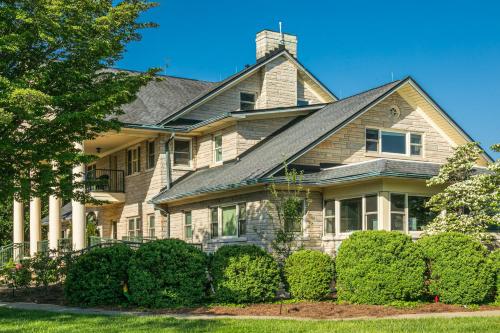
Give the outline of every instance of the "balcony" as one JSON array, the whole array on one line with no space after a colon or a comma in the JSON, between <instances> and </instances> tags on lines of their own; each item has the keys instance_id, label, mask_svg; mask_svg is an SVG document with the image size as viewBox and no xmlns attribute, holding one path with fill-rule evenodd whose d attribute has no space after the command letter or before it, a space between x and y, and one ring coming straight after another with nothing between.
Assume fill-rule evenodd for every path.
<instances>
[{"instance_id":1,"label":"balcony","mask_svg":"<svg viewBox=\"0 0 500 333\"><path fill-rule=\"evenodd\" d=\"M124 172L123 170L101 169L94 169L86 172L85 176L86 186L86 191L89 192L94 199L110 204L125 202L125 189Z\"/></svg>"}]
</instances>

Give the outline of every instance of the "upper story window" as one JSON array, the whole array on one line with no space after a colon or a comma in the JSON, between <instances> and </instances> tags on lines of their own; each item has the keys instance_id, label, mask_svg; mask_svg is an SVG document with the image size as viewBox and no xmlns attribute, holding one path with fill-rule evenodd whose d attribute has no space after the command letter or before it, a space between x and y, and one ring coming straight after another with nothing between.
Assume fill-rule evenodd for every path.
<instances>
[{"instance_id":1,"label":"upper story window","mask_svg":"<svg viewBox=\"0 0 500 333\"><path fill-rule=\"evenodd\" d=\"M129 175L140 172L140 167L141 163L140 159L141 155L141 150L139 145L138 147L130 149L127 150L127 175Z\"/></svg>"},{"instance_id":2,"label":"upper story window","mask_svg":"<svg viewBox=\"0 0 500 333\"><path fill-rule=\"evenodd\" d=\"M366 145L366 151L369 152L406 155L417 156L422 156L422 135L417 133L406 133L404 132L367 128L365 133Z\"/></svg>"},{"instance_id":3,"label":"upper story window","mask_svg":"<svg viewBox=\"0 0 500 333\"><path fill-rule=\"evenodd\" d=\"M256 93L240 92L240 110L254 110L255 108L256 98Z\"/></svg>"},{"instance_id":4,"label":"upper story window","mask_svg":"<svg viewBox=\"0 0 500 333\"><path fill-rule=\"evenodd\" d=\"M223 158L222 151L222 134L218 134L213 136L213 151L214 149L213 155L213 159L215 163L217 163L222 162Z\"/></svg>"},{"instance_id":5,"label":"upper story window","mask_svg":"<svg viewBox=\"0 0 500 333\"><path fill-rule=\"evenodd\" d=\"M191 139L181 139L175 138L174 143L173 166L182 166L191 167Z\"/></svg>"},{"instance_id":6,"label":"upper story window","mask_svg":"<svg viewBox=\"0 0 500 333\"><path fill-rule=\"evenodd\" d=\"M303 99L297 99L297 106L306 106L310 104L309 100Z\"/></svg>"},{"instance_id":7,"label":"upper story window","mask_svg":"<svg viewBox=\"0 0 500 333\"><path fill-rule=\"evenodd\" d=\"M155 142L153 141L148 141L147 144L147 168L149 169L154 168L155 164Z\"/></svg>"}]
</instances>

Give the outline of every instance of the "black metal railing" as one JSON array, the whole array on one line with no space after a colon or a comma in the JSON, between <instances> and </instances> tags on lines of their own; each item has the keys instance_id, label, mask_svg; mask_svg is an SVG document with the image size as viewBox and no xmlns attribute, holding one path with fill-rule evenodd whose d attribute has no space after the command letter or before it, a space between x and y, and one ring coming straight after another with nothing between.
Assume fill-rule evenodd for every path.
<instances>
[{"instance_id":1,"label":"black metal railing","mask_svg":"<svg viewBox=\"0 0 500 333\"><path fill-rule=\"evenodd\" d=\"M85 189L89 192L125 192L124 179L124 170L98 169L94 169L86 172L85 180L87 184Z\"/></svg>"}]
</instances>

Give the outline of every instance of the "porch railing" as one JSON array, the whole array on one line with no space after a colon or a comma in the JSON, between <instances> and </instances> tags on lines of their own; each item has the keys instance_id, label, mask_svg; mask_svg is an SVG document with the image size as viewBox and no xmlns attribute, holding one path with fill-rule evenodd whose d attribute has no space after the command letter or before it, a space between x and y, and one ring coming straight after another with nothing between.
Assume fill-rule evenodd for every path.
<instances>
[{"instance_id":1,"label":"porch railing","mask_svg":"<svg viewBox=\"0 0 500 333\"><path fill-rule=\"evenodd\" d=\"M25 242L23 243L19 243L11 244L1 247L0 248L0 268L4 266L8 262L11 260L16 261L26 258L30 256L29 251L29 242Z\"/></svg>"},{"instance_id":2,"label":"porch railing","mask_svg":"<svg viewBox=\"0 0 500 333\"><path fill-rule=\"evenodd\" d=\"M143 243L156 240L157 239L156 237L138 236L123 236L122 239L124 241L132 242Z\"/></svg>"},{"instance_id":3,"label":"porch railing","mask_svg":"<svg viewBox=\"0 0 500 333\"><path fill-rule=\"evenodd\" d=\"M98 169L94 169L86 172L85 176L86 186L86 190L89 192L125 192L124 179L124 170Z\"/></svg>"}]
</instances>

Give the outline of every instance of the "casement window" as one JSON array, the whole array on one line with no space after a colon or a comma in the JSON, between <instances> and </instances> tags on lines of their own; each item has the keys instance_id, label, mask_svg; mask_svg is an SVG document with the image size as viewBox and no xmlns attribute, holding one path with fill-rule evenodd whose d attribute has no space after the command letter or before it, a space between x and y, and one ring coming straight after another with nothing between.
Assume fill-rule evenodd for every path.
<instances>
[{"instance_id":1,"label":"casement window","mask_svg":"<svg viewBox=\"0 0 500 333\"><path fill-rule=\"evenodd\" d=\"M351 198L339 200L337 205L338 209L336 215L339 215L339 233L346 233L361 230L378 230L379 226L378 219L378 194L369 194L359 197Z\"/></svg>"},{"instance_id":2,"label":"casement window","mask_svg":"<svg viewBox=\"0 0 500 333\"><path fill-rule=\"evenodd\" d=\"M174 150L173 148L174 153L173 162L174 166L182 166L191 167L191 155L192 157L191 148L191 140L187 139L177 139L177 137L174 141Z\"/></svg>"},{"instance_id":3,"label":"casement window","mask_svg":"<svg viewBox=\"0 0 500 333\"><path fill-rule=\"evenodd\" d=\"M310 104L309 100L303 99L297 99L297 106L306 106Z\"/></svg>"},{"instance_id":4,"label":"casement window","mask_svg":"<svg viewBox=\"0 0 500 333\"><path fill-rule=\"evenodd\" d=\"M255 93L241 92L240 93L240 110L253 110L255 109L256 95Z\"/></svg>"},{"instance_id":5,"label":"casement window","mask_svg":"<svg viewBox=\"0 0 500 333\"><path fill-rule=\"evenodd\" d=\"M215 163L219 163L223 161L222 148L222 134L218 134L213 136L213 159Z\"/></svg>"},{"instance_id":6,"label":"casement window","mask_svg":"<svg viewBox=\"0 0 500 333\"><path fill-rule=\"evenodd\" d=\"M365 196L365 212L366 230L378 230L378 197L375 193L374 195L369 195Z\"/></svg>"},{"instance_id":7,"label":"casement window","mask_svg":"<svg viewBox=\"0 0 500 333\"><path fill-rule=\"evenodd\" d=\"M211 230L211 238L223 237L224 238L237 237L246 235L247 227L247 222L246 203L241 203L237 204L210 208Z\"/></svg>"},{"instance_id":8,"label":"casement window","mask_svg":"<svg viewBox=\"0 0 500 333\"><path fill-rule=\"evenodd\" d=\"M410 133L395 131L374 129L372 128L367 128L365 132L365 148L367 152L371 152L387 154L393 154L417 156L422 156L423 145L422 144L422 135L417 133Z\"/></svg>"},{"instance_id":9,"label":"casement window","mask_svg":"<svg viewBox=\"0 0 500 333\"><path fill-rule=\"evenodd\" d=\"M306 211L306 201L301 199L300 201L289 201L288 204L290 209L284 218L285 218L284 228L286 232L294 232L298 233L302 232L302 226L304 218ZM292 204L295 206L292 208Z\"/></svg>"},{"instance_id":10,"label":"casement window","mask_svg":"<svg viewBox=\"0 0 500 333\"><path fill-rule=\"evenodd\" d=\"M140 237L142 237L142 223L140 217L131 217L133 218L128 218L128 234L129 238Z\"/></svg>"},{"instance_id":11,"label":"casement window","mask_svg":"<svg viewBox=\"0 0 500 333\"><path fill-rule=\"evenodd\" d=\"M148 237L153 238L155 237L155 215L153 214L151 214L147 216L148 222Z\"/></svg>"},{"instance_id":12,"label":"casement window","mask_svg":"<svg viewBox=\"0 0 500 333\"><path fill-rule=\"evenodd\" d=\"M184 214L184 227L185 239L188 240L192 240L193 236L192 219L192 212L190 211L185 211Z\"/></svg>"},{"instance_id":13,"label":"casement window","mask_svg":"<svg viewBox=\"0 0 500 333\"><path fill-rule=\"evenodd\" d=\"M331 200L329 201L325 201L324 208L324 226L325 234L335 234L335 200Z\"/></svg>"},{"instance_id":14,"label":"casement window","mask_svg":"<svg viewBox=\"0 0 500 333\"><path fill-rule=\"evenodd\" d=\"M135 147L137 148L128 149L127 152L127 175L132 175L132 174L140 172L140 167L141 163L140 159L141 155L141 151L140 147Z\"/></svg>"},{"instance_id":15,"label":"casement window","mask_svg":"<svg viewBox=\"0 0 500 333\"><path fill-rule=\"evenodd\" d=\"M406 198L405 194L392 193L390 197L391 203L391 230L396 230L405 231L405 216Z\"/></svg>"},{"instance_id":16,"label":"casement window","mask_svg":"<svg viewBox=\"0 0 500 333\"><path fill-rule=\"evenodd\" d=\"M147 168L150 169L154 168L155 164L155 156L156 158L155 151L155 141L148 141L147 144Z\"/></svg>"}]
</instances>

